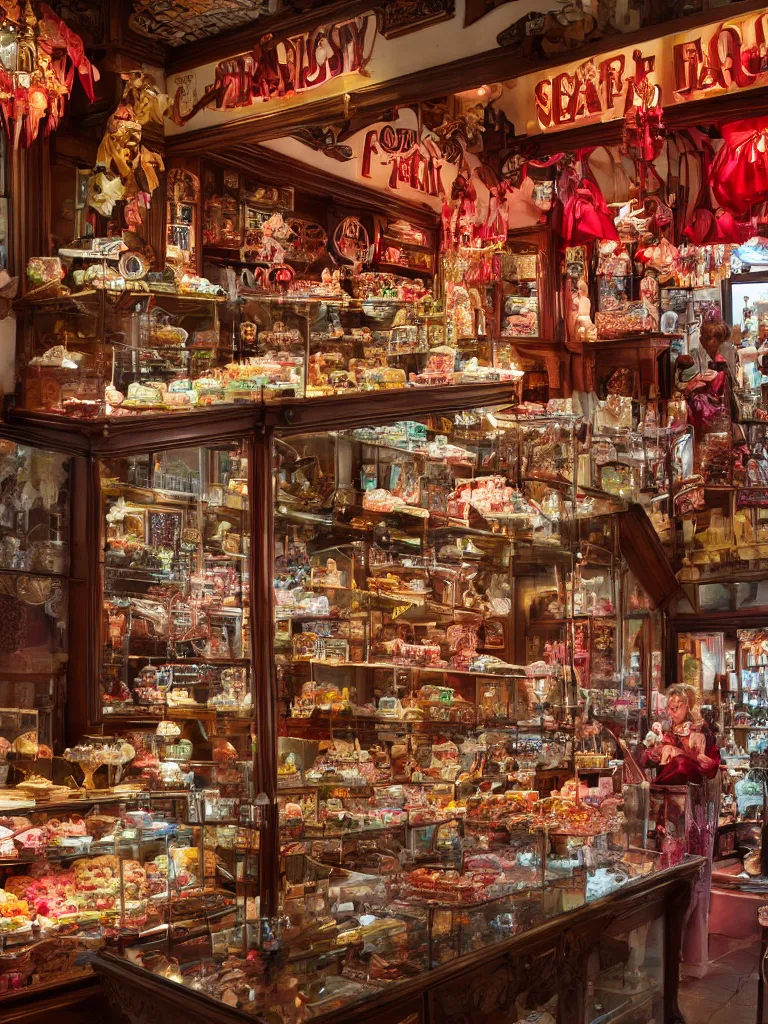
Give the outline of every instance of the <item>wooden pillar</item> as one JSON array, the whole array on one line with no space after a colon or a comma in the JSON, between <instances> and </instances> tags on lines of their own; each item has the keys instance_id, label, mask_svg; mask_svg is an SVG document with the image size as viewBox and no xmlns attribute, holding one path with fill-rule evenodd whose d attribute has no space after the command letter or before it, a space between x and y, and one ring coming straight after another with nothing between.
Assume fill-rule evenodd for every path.
<instances>
[{"instance_id":1,"label":"wooden pillar","mask_svg":"<svg viewBox=\"0 0 768 1024\"><path fill-rule=\"evenodd\" d=\"M251 549L250 556L251 646L254 681L256 740L255 780L257 792L265 794L269 803L265 807L267 817L261 853L260 894L262 916L272 916L276 913L279 882L279 827L277 801L277 742L278 730L277 707L277 675L274 660L274 591L273 576L274 554L273 431L267 429L249 437L249 505L251 521Z\"/></svg>"},{"instance_id":2,"label":"wooden pillar","mask_svg":"<svg viewBox=\"0 0 768 1024\"><path fill-rule=\"evenodd\" d=\"M9 273L23 278L28 258L32 256L50 256L51 235L50 139L41 136L27 149L9 149L8 168L9 221L8 225L9 243Z\"/></svg>"},{"instance_id":3,"label":"wooden pillar","mask_svg":"<svg viewBox=\"0 0 768 1024\"><path fill-rule=\"evenodd\" d=\"M70 465L70 508L71 552L69 594L69 613L66 716L64 732L67 745L80 742L84 733L88 732L95 718L94 713L98 699L99 685L97 666L93 661L93 652L99 642L101 614L100 603L98 535L98 522L94 520L94 461L86 456L73 456Z\"/></svg>"}]
</instances>

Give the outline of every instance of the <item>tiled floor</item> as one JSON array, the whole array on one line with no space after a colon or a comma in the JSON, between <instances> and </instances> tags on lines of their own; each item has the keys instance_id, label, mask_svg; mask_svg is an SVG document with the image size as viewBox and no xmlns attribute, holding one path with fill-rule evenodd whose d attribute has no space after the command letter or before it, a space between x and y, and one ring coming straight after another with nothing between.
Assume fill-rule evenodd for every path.
<instances>
[{"instance_id":1,"label":"tiled floor","mask_svg":"<svg viewBox=\"0 0 768 1024\"><path fill-rule=\"evenodd\" d=\"M759 954L759 940L736 940L714 935L710 937L709 949L711 965L704 978L683 980L680 987L680 1006L688 1024L755 1024Z\"/></svg>"}]
</instances>

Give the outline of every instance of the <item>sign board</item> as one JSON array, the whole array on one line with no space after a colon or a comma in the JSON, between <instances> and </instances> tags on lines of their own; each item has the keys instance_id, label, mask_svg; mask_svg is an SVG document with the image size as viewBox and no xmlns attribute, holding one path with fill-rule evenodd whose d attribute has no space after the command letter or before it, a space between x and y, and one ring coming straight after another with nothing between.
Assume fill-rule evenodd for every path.
<instances>
[{"instance_id":1,"label":"sign board","mask_svg":"<svg viewBox=\"0 0 768 1024\"><path fill-rule=\"evenodd\" d=\"M662 37L637 47L628 47L513 80L505 91L501 106L520 133L533 134L622 118L643 82L658 88L664 107L727 93L768 85L768 9L757 13L698 28L687 33Z\"/></svg>"}]
</instances>

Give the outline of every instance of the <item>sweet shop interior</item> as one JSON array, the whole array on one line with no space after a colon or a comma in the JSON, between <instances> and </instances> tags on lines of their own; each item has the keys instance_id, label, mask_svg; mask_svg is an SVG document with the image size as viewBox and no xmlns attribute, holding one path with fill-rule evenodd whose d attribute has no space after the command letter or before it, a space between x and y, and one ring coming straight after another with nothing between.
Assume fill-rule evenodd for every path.
<instances>
[{"instance_id":1,"label":"sweet shop interior","mask_svg":"<svg viewBox=\"0 0 768 1024\"><path fill-rule=\"evenodd\" d=\"M0 1018L3 1022L261 1024L672 1024L763 1019L763 976L750 967L735 995L710 979L731 949L768 953L768 254L768 10L755 3L549 3L501 0L194 0L0 2Z\"/></svg>"}]
</instances>

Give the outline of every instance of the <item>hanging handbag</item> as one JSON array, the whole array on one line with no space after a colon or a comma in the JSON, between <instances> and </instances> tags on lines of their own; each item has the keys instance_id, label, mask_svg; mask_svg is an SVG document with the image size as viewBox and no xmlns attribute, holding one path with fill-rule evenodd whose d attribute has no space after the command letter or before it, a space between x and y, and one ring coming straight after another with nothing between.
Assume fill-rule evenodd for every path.
<instances>
[{"instance_id":1,"label":"hanging handbag","mask_svg":"<svg viewBox=\"0 0 768 1024\"><path fill-rule=\"evenodd\" d=\"M740 220L727 210L722 210L718 215L713 211L710 193L710 183L713 179L714 167L712 160L712 149L707 141L703 141L701 150L697 151L700 164L700 184L699 191L690 222L683 230L683 235L696 245L731 243L740 244L747 240L754 232L750 220Z\"/></svg>"},{"instance_id":2,"label":"hanging handbag","mask_svg":"<svg viewBox=\"0 0 768 1024\"><path fill-rule=\"evenodd\" d=\"M713 194L719 205L735 214L743 216L751 206L768 198L768 116L737 121L720 126L724 144L711 163L709 179Z\"/></svg>"},{"instance_id":3,"label":"hanging handbag","mask_svg":"<svg viewBox=\"0 0 768 1024\"><path fill-rule=\"evenodd\" d=\"M588 151L581 151L578 156L582 164L582 176L577 184L573 184L575 176L573 171L564 171L565 183L560 232L564 242L568 244L576 245L604 239L619 240L613 217L601 190L591 173L588 160Z\"/></svg>"}]
</instances>

